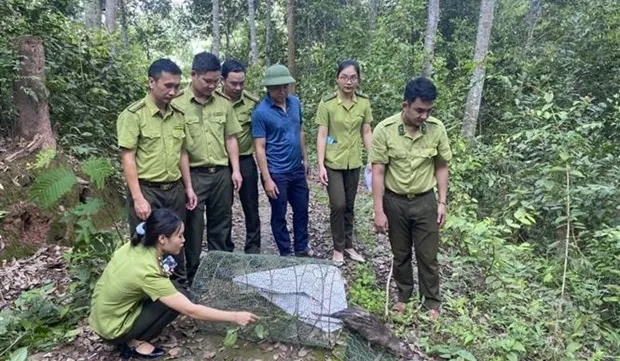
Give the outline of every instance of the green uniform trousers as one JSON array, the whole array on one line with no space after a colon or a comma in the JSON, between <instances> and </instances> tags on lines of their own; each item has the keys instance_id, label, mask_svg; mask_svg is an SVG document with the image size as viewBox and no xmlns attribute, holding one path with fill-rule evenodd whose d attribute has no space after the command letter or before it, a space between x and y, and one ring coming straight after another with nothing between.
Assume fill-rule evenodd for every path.
<instances>
[{"instance_id":1,"label":"green uniform trousers","mask_svg":"<svg viewBox=\"0 0 620 361\"><path fill-rule=\"evenodd\" d=\"M180 313L170 308L159 301L152 301L149 297L145 297L142 303L142 308L138 317L129 331L124 335L112 340L107 341L114 344L125 343L132 340L144 341L148 342L159 336L163 329L173 321ZM187 297L189 297L189 291L179 284L173 281L175 288Z\"/></svg>"},{"instance_id":2,"label":"green uniform trousers","mask_svg":"<svg viewBox=\"0 0 620 361\"><path fill-rule=\"evenodd\" d=\"M330 223L333 242L335 250L341 252L345 249L349 249L353 248L354 211L354 206L359 182L360 168L345 170L336 170L326 167L328 178L328 183L327 190L329 198L330 210Z\"/></svg>"},{"instance_id":3,"label":"green uniform trousers","mask_svg":"<svg viewBox=\"0 0 620 361\"><path fill-rule=\"evenodd\" d=\"M438 309L441 302L439 286L440 277L437 257L439 245L439 230L437 222L437 204L435 196L432 190L410 198L406 196L396 194L386 189L383 201L384 210L388 220L388 233L394 259L393 274L398 287L398 301L407 302L412 296L414 285L412 262L412 246L415 250L415 255L417 263L420 295L424 300L424 305L431 309Z\"/></svg>"},{"instance_id":4,"label":"green uniform trousers","mask_svg":"<svg viewBox=\"0 0 620 361\"><path fill-rule=\"evenodd\" d=\"M243 179L242 186L239 191L239 198L244 213L246 234L245 247L244 249L245 253L260 253L261 243L259 208L258 197L258 173L256 164L252 155L239 156L240 170Z\"/></svg>"},{"instance_id":5,"label":"green uniform trousers","mask_svg":"<svg viewBox=\"0 0 620 361\"><path fill-rule=\"evenodd\" d=\"M196 167L190 169L193 188L198 198L197 206L192 210L187 212L187 219L185 231L185 257L187 261L187 267L188 279L192 280L199 266L205 228L205 209L206 213L207 244L208 250L215 250L233 252L234 246L229 236L232 224L232 213L233 189L230 170L228 166L219 166L215 167Z\"/></svg>"},{"instance_id":6,"label":"green uniform trousers","mask_svg":"<svg viewBox=\"0 0 620 361\"><path fill-rule=\"evenodd\" d=\"M186 216L186 212L185 203L186 199L183 184L180 180L168 183L162 183L148 182L140 180L140 188L144 197L150 205L152 210L165 208L175 213L185 222ZM136 226L143 221L137 217L134 208L134 200L128 191L127 201L128 213L128 219L130 235L134 235ZM184 267L185 261L183 253L173 256L178 265L175 269L172 279L182 283L186 281L187 277L186 271Z\"/></svg>"}]
</instances>

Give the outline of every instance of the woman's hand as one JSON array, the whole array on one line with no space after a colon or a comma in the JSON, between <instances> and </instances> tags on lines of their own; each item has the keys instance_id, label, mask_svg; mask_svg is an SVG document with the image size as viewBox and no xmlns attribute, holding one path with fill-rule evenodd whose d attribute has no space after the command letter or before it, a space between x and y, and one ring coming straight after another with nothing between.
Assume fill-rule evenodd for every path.
<instances>
[{"instance_id":1,"label":"woman's hand","mask_svg":"<svg viewBox=\"0 0 620 361\"><path fill-rule=\"evenodd\" d=\"M258 320L260 318L259 317L251 313L241 311L243 312L235 312L234 319L234 323L235 323L241 326L245 326Z\"/></svg>"}]
</instances>

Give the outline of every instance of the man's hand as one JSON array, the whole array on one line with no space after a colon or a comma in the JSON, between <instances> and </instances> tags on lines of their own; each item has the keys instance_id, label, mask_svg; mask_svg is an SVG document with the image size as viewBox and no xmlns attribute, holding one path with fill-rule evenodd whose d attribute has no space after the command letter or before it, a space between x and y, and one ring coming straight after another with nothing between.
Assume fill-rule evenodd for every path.
<instances>
[{"instance_id":1,"label":"man's hand","mask_svg":"<svg viewBox=\"0 0 620 361\"><path fill-rule=\"evenodd\" d=\"M437 224L441 227L445 224L447 211L447 208L445 203L438 203L438 207L437 212L438 213Z\"/></svg>"},{"instance_id":2,"label":"man's hand","mask_svg":"<svg viewBox=\"0 0 620 361\"><path fill-rule=\"evenodd\" d=\"M245 326L258 320L260 318L254 314L247 312L235 312L234 319L234 323L235 323L241 326Z\"/></svg>"},{"instance_id":3,"label":"man's hand","mask_svg":"<svg viewBox=\"0 0 620 361\"><path fill-rule=\"evenodd\" d=\"M388 229L388 222L387 217L384 212L379 212L381 213L375 213L374 220L374 224L376 232L382 234L387 233Z\"/></svg>"},{"instance_id":4,"label":"man's hand","mask_svg":"<svg viewBox=\"0 0 620 361\"><path fill-rule=\"evenodd\" d=\"M241 173L238 171L233 171L232 174L231 178L233 183L234 189L235 191L239 191L242 185L242 183L243 179Z\"/></svg>"},{"instance_id":5,"label":"man's hand","mask_svg":"<svg viewBox=\"0 0 620 361\"><path fill-rule=\"evenodd\" d=\"M277 199L278 195L279 195L279 191L276 184L275 183L272 179L270 179L264 182L264 189L268 197L272 199Z\"/></svg>"},{"instance_id":6,"label":"man's hand","mask_svg":"<svg viewBox=\"0 0 620 361\"><path fill-rule=\"evenodd\" d=\"M190 188L185 190L186 198L187 201L185 206L187 210L192 210L196 207L197 203L197 197L193 189L194 188Z\"/></svg>"},{"instance_id":7,"label":"man's hand","mask_svg":"<svg viewBox=\"0 0 620 361\"><path fill-rule=\"evenodd\" d=\"M143 196L139 198L134 200L134 210L138 218L144 221L150 216L151 212L151 207L147 200L143 197Z\"/></svg>"},{"instance_id":8,"label":"man's hand","mask_svg":"<svg viewBox=\"0 0 620 361\"><path fill-rule=\"evenodd\" d=\"M326 186L328 185L328 177L326 168L324 166L320 166L319 169L319 179L322 184Z\"/></svg>"}]
</instances>

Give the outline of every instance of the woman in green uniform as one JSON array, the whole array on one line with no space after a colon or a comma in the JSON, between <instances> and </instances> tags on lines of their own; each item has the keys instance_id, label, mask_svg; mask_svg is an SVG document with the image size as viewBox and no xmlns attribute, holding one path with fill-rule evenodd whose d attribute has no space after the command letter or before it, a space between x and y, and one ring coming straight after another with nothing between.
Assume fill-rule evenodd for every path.
<instances>
[{"instance_id":1,"label":"woman in green uniform","mask_svg":"<svg viewBox=\"0 0 620 361\"><path fill-rule=\"evenodd\" d=\"M357 91L360 78L360 66L355 60L345 60L338 65L336 76L338 87L336 91L323 98L317 107L316 122L318 126L317 147L320 181L327 187L330 203L330 224L334 245L333 260L335 264L339 266L344 264L344 254L356 261L364 262L364 258L353 248L354 205L359 181L360 171L362 166L361 153L362 141L368 153L372 143L372 132L371 128L372 114L369 98Z\"/></svg>"},{"instance_id":2,"label":"woman in green uniform","mask_svg":"<svg viewBox=\"0 0 620 361\"><path fill-rule=\"evenodd\" d=\"M184 224L177 215L166 209L157 209L142 223L136 229L136 234L132 240L118 249L113 256L96 285L93 296L89 323L92 329L105 340L119 346L123 358L133 357L156 358L165 354L164 350L148 342L158 336L164 328L181 313L195 319L216 322L229 322L244 326L256 320L257 316L247 312L227 312L192 303L186 296L186 291L169 279L176 264L173 257L164 255L176 255L181 252L184 244Z\"/></svg>"}]
</instances>

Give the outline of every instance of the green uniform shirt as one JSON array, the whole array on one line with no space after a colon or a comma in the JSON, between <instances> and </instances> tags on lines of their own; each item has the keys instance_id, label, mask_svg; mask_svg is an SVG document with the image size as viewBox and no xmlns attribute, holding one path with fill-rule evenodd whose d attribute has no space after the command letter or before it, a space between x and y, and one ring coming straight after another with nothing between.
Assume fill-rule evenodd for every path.
<instances>
[{"instance_id":1,"label":"green uniform shirt","mask_svg":"<svg viewBox=\"0 0 620 361\"><path fill-rule=\"evenodd\" d=\"M181 178L181 173L179 168L181 152L184 147L185 135L183 115L179 108L172 105L168 107L164 116L159 110L149 94L145 98L132 104L119 115L117 122L117 129L118 145L122 148L136 150L136 163L138 178L153 182L168 182L175 181Z\"/></svg>"},{"instance_id":2,"label":"green uniform shirt","mask_svg":"<svg viewBox=\"0 0 620 361\"><path fill-rule=\"evenodd\" d=\"M371 163L385 164L386 168L385 177L385 188L397 194L410 195L422 193L432 189L436 184L434 158L439 157L447 162L451 159L452 155L446 131L442 123L437 118L429 117L426 122L413 137L408 133L399 113L382 121L374 130L372 148L370 158Z\"/></svg>"},{"instance_id":3,"label":"green uniform shirt","mask_svg":"<svg viewBox=\"0 0 620 361\"><path fill-rule=\"evenodd\" d=\"M241 128L241 132L237 134L237 137L239 145L239 155L250 155L253 151L253 139L251 133L251 113L256 104L259 102L259 99L245 91L243 93L240 99L232 103L234 111Z\"/></svg>"},{"instance_id":4,"label":"green uniform shirt","mask_svg":"<svg viewBox=\"0 0 620 361\"><path fill-rule=\"evenodd\" d=\"M237 134L242 130L236 117L232 105L227 97L216 90L204 105L197 102L190 85L178 97L173 100L173 104L183 110L185 117L186 132L188 136L187 147L191 167L203 166L228 165L228 153L226 149L226 136Z\"/></svg>"},{"instance_id":5,"label":"green uniform shirt","mask_svg":"<svg viewBox=\"0 0 620 361\"><path fill-rule=\"evenodd\" d=\"M89 323L92 329L103 338L109 340L115 339L127 333L135 322L141 311L143 298L148 297L154 302L162 297L174 295L177 291L169 278L162 273L159 263L157 252L154 247L145 247L141 245L132 246L129 242L117 249L101 277L96 284L91 303L91 310L89 318Z\"/></svg>"},{"instance_id":6,"label":"green uniform shirt","mask_svg":"<svg viewBox=\"0 0 620 361\"><path fill-rule=\"evenodd\" d=\"M328 128L328 141L326 146L325 161L326 166L333 169L354 169L362 166L361 153L362 142L361 129L363 123L371 123L373 119L369 99L364 95L357 93L353 95L353 103L346 107L337 92L322 99L318 106L315 122L320 126L324 126Z\"/></svg>"}]
</instances>

